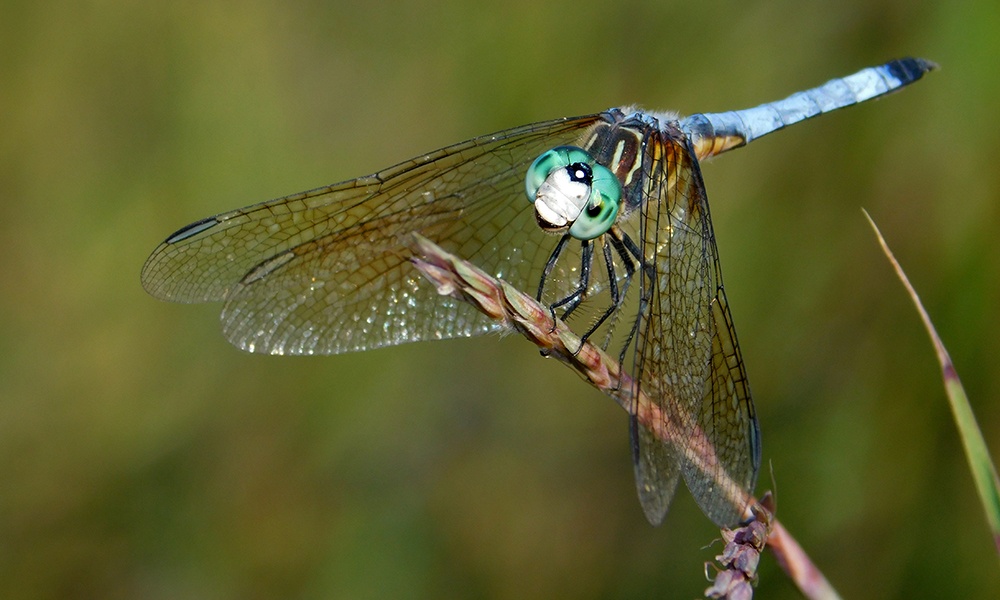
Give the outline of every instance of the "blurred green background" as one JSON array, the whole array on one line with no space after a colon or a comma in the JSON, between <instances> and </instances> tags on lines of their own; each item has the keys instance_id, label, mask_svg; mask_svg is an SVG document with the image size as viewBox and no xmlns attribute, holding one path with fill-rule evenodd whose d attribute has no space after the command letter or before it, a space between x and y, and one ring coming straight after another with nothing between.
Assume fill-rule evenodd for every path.
<instances>
[{"instance_id":1,"label":"blurred green background","mask_svg":"<svg viewBox=\"0 0 1000 600\"><path fill-rule=\"evenodd\" d=\"M4 2L0 25L0 324L0 598L696 598L706 586L701 565L720 551L717 532L682 490L662 528L647 525L634 494L624 413L520 338L488 338L413 345L339 357L287 358L244 355L219 335L218 305L181 306L154 301L139 287L139 268L157 243L182 225L217 212L367 173L453 142L519 124L631 103L688 113L749 107L901 55L925 56L943 67L903 93L794 127L704 165L728 294L761 420L765 461L758 492L777 486L779 515L842 594L852 598L994 597L1000 586L997 561L949 413L927 337L860 212L869 209L919 290L955 361L995 457L1000 451L1000 318L1000 170L999 4L860 0L835 6L782 0L764 5L648 2L207 2L106 2ZM768 554L761 565L760 597L797 597Z\"/></svg>"}]
</instances>

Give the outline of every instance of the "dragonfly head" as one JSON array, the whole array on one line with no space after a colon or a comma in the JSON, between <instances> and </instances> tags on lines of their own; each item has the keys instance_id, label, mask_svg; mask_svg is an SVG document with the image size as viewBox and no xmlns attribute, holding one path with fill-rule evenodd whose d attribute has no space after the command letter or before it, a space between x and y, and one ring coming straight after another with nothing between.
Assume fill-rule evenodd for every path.
<instances>
[{"instance_id":1,"label":"dragonfly head","mask_svg":"<svg viewBox=\"0 0 1000 600\"><path fill-rule=\"evenodd\" d=\"M536 158L527 171L525 183L527 196L534 204L536 220L543 229L555 232L568 229L571 236L581 240L589 240L600 236L610 229L617 217L622 194L620 180L606 167L598 163L582 148L571 146L560 146L547 151Z\"/></svg>"}]
</instances>

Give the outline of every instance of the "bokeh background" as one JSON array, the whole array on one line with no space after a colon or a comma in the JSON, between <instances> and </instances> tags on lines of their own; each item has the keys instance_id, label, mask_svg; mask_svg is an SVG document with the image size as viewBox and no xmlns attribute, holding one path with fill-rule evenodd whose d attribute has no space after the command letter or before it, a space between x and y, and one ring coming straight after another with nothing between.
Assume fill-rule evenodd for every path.
<instances>
[{"instance_id":1,"label":"bokeh background","mask_svg":"<svg viewBox=\"0 0 1000 600\"><path fill-rule=\"evenodd\" d=\"M904 54L933 58L943 68L902 93L783 131L704 166L728 294L760 416L765 462L758 491L777 489L780 517L842 594L851 598L996 597L1000 573L925 334L859 210L870 210L922 295L956 362L995 457L1000 453L1000 249L1000 219L999 2L866 1L821 3L524 2L105 2L5 2L0 9L0 495L0 598L697 598L706 586L701 565L718 553L717 532L682 490L662 527L647 525L634 494L624 413L519 337L487 338L413 345L339 357L288 358L247 355L229 346L219 334L218 305L181 306L154 301L139 287L139 267L156 244L182 225L217 212L375 171L428 150L502 128L629 103L687 113L749 107ZM760 597L798 596L768 554L761 567Z\"/></svg>"}]
</instances>

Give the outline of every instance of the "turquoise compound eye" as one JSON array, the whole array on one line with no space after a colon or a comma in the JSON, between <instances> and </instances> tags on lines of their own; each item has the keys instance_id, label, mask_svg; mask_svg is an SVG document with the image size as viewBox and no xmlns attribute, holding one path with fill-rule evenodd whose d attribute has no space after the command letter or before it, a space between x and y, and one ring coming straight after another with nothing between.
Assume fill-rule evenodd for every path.
<instances>
[{"instance_id":1,"label":"turquoise compound eye","mask_svg":"<svg viewBox=\"0 0 1000 600\"><path fill-rule=\"evenodd\" d=\"M590 200L583 211L570 227L569 232L575 239L586 240L594 239L607 232L615 222L619 211L622 191L618 178L608 169L602 165L596 164L592 166L593 175Z\"/></svg>"},{"instance_id":2,"label":"turquoise compound eye","mask_svg":"<svg viewBox=\"0 0 1000 600\"><path fill-rule=\"evenodd\" d=\"M593 160L588 153L579 147L571 146L560 146L551 149L538 156L528 168L525 179L525 191L530 202L534 202L539 188L553 171L560 168L564 168L575 163L591 164Z\"/></svg>"}]
</instances>

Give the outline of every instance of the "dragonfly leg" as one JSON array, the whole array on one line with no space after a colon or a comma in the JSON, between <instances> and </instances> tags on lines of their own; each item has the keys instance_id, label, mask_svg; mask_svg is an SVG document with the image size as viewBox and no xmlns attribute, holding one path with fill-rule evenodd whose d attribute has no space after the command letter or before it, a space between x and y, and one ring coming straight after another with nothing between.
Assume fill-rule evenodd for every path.
<instances>
[{"instance_id":1,"label":"dragonfly leg","mask_svg":"<svg viewBox=\"0 0 1000 600\"><path fill-rule=\"evenodd\" d=\"M593 260L593 246L588 239L581 242L581 270L578 287L574 291L564 298L550 305L550 310L554 310L561 307L566 307L560 319L566 320L569 316L582 302L586 298Z\"/></svg>"},{"instance_id":2,"label":"dragonfly leg","mask_svg":"<svg viewBox=\"0 0 1000 600\"><path fill-rule=\"evenodd\" d=\"M564 234L559 240L557 244L546 263L539 281L538 291L535 299L541 304L546 281L555 265L567 242L572 237L568 234ZM553 330L554 332L556 319L555 306L550 306L550 316L553 322Z\"/></svg>"},{"instance_id":3,"label":"dragonfly leg","mask_svg":"<svg viewBox=\"0 0 1000 600\"><path fill-rule=\"evenodd\" d=\"M619 357L619 364L624 365L626 355L637 332L644 315L646 316L655 285L655 266L643 260L641 251L632 239L622 231L620 236L612 237L620 243L615 245L627 266L631 264L630 254L641 266L642 272L640 278L640 284L641 290L637 315L622 347ZM634 264L632 268L634 274Z\"/></svg>"},{"instance_id":4,"label":"dragonfly leg","mask_svg":"<svg viewBox=\"0 0 1000 600\"><path fill-rule=\"evenodd\" d=\"M541 303L546 280L549 276L557 261L566 243L571 237L568 233L561 237L549 258L544 268L540 278L536 300Z\"/></svg>"},{"instance_id":5,"label":"dragonfly leg","mask_svg":"<svg viewBox=\"0 0 1000 600\"><path fill-rule=\"evenodd\" d=\"M626 271L626 280L622 290L622 296L625 296L630 285L635 271L635 263L622 238L626 239L631 243L631 239L625 234L616 228L613 228L609 235L611 243L621 260Z\"/></svg>"},{"instance_id":6,"label":"dragonfly leg","mask_svg":"<svg viewBox=\"0 0 1000 600\"><path fill-rule=\"evenodd\" d=\"M614 312L620 304L622 297L619 292L613 259L611 251L611 245L606 241L602 245L606 271L608 272L609 286L609 293L611 297L611 303L605 311L591 326L588 330L581 338L581 342L585 342Z\"/></svg>"},{"instance_id":7,"label":"dragonfly leg","mask_svg":"<svg viewBox=\"0 0 1000 600\"><path fill-rule=\"evenodd\" d=\"M606 268L609 281L609 291L611 298L611 303L605 311L581 338L584 342L615 313L625 299L635 271L635 263L619 236L620 232L613 228L606 237L603 247ZM618 287L617 276L613 259L612 248L617 252L625 270L625 281L620 291ZM610 339L606 339L601 348L605 349Z\"/></svg>"}]
</instances>

